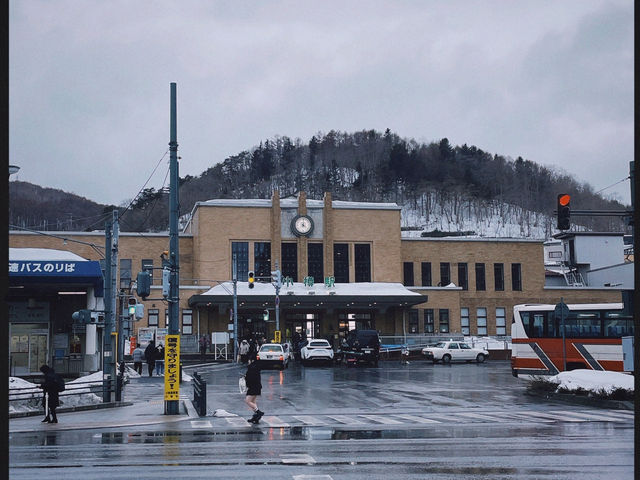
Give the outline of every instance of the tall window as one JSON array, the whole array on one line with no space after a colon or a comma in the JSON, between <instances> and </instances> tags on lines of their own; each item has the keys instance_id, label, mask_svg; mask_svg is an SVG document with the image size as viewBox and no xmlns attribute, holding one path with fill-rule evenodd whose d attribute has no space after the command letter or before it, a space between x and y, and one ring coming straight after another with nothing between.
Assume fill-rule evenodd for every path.
<instances>
[{"instance_id":1,"label":"tall window","mask_svg":"<svg viewBox=\"0 0 640 480\"><path fill-rule=\"evenodd\" d=\"M321 283L324 281L323 243L308 243L308 275L314 278L314 282Z\"/></svg>"},{"instance_id":2,"label":"tall window","mask_svg":"<svg viewBox=\"0 0 640 480\"><path fill-rule=\"evenodd\" d=\"M283 277L290 277L294 282L298 282L297 259L297 243L282 243L281 248L282 263L282 267L281 272Z\"/></svg>"},{"instance_id":3,"label":"tall window","mask_svg":"<svg viewBox=\"0 0 640 480\"><path fill-rule=\"evenodd\" d=\"M440 264L440 286L446 286L450 284L451 283L450 276L450 264L447 262L443 262L441 263Z\"/></svg>"},{"instance_id":4,"label":"tall window","mask_svg":"<svg viewBox=\"0 0 640 480\"><path fill-rule=\"evenodd\" d=\"M149 309L148 312L148 326L156 326L157 328L159 321L159 310L157 309Z\"/></svg>"},{"instance_id":5,"label":"tall window","mask_svg":"<svg viewBox=\"0 0 640 480\"><path fill-rule=\"evenodd\" d=\"M462 334L467 335L471 334L470 333L469 322L469 308L463 307L465 308L461 308L461 326Z\"/></svg>"},{"instance_id":6,"label":"tall window","mask_svg":"<svg viewBox=\"0 0 640 480\"><path fill-rule=\"evenodd\" d=\"M468 272L467 263L458 263L458 286L462 287L463 290L468 290Z\"/></svg>"},{"instance_id":7,"label":"tall window","mask_svg":"<svg viewBox=\"0 0 640 480\"><path fill-rule=\"evenodd\" d=\"M422 279L421 285L424 286L432 286L431 262L422 262L421 265L421 281Z\"/></svg>"},{"instance_id":8,"label":"tall window","mask_svg":"<svg viewBox=\"0 0 640 480\"><path fill-rule=\"evenodd\" d=\"M432 309L425 309L424 312L424 332L427 333L434 333L434 310Z\"/></svg>"},{"instance_id":9,"label":"tall window","mask_svg":"<svg viewBox=\"0 0 640 480\"><path fill-rule=\"evenodd\" d=\"M131 281L132 259L120 259L120 288L129 288Z\"/></svg>"},{"instance_id":10,"label":"tall window","mask_svg":"<svg viewBox=\"0 0 640 480\"><path fill-rule=\"evenodd\" d=\"M181 333L185 335L190 335L193 333L192 328L192 309L182 309L182 328Z\"/></svg>"},{"instance_id":11,"label":"tall window","mask_svg":"<svg viewBox=\"0 0 640 480\"><path fill-rule=\"evenodd\" d=\"M259 277L265 277L270 280L271 274L271 246L270 242L254 242L254 267L255 275Z\"/></svg>"},{"instance_id":12,"label":"tall window","mask_svg":"<svg viewBox=\"0 0 640 480\"><path fill-rule=\"evenodd\" d=\"M477 333L480 337L480 335L487 335L487 309L483 307L477 307Z\"/></svg>"},{"instance_id":13,"label":"tall window","mask_svg":"<svg viewBox=\"0 0 640 480\"><path fill-rule=\"evenodd\" d=\"M371 267L370 244L354 244L355 270L355 282L371 282Z\"/></svg>"},{"instance_id":14,"label":"tall window","mask_svg":"<svg viewBox=\"0 0 640 480\"><path fill-rule=\"evenodd\" d=\"M494 268L495 291L504 291L504 267L503 263L494 263Z\"/></svg>"},{"instance_id":15,"label":"tall window","mask_svg":"<svg viewBox=\"0 0 640 480\"><path fill-rule=\"evenodd\" d=\"M245 282L248 280L249 261L248 246L248 242L232 242L232 262L235 254L236 263L237 267L237 280Z\"/></svg>"},{"instance_id":16,"label":"tall window","mask_svg":"<svg viewBox=\"0 0 640 480\"><path fill-rule=\"evenodd\" d=\"M142 259L141 262L141 269L142 271L146 271L149 273L150 279L150 285L154 284L153 283L153 263L154 265L153 259Z\"/></svg>"},{"instance_id":17,"label":"tall window","mask_svg":"<svg viewBox=\"0 0 640 480\"><path fill-rule=\"evenodd\" d=\"M476 289L478 291L482 291L486 290L485 279L485 263L475 263Z\"/></svg>"},{"instance_id":18,"label":"tall window","mask_svg":"<svg viewBox=\"0 0 640 480\"><path fill-rule=\"evenodd\" d=\"M404 278L403 283L406 286L413 286L414 284L414 279L413 262L404 262L403 265L404 274L403 277Z\"/></svg>"},{"instance_id":19,"label":"tall window","mask_svg":"<svg viewBox=\"0 0 640 480\"><path fill-rule=\"evenodd\" d=\"M512 291L522 291L521 270L521 263L514 263L511 265L512 281Z\"/></svg>"},{"instance_id":20,"label":"tall window","mask_svg":"<svg viewBox=\"0 0 640 480\"><path fill-rule=\"evenodd\" d=\"M447 309L439 309L439 329L440 333L449 333L449 310Z\"/></svg>"},{"instance_id":21,"label":"tall window","mask_svg":"<svg viewBox=\"0 0 640 480\"><path fill-rule=\"evenodd\" d=\"M334 243L334 277L336 283L349 283L349 265L348 244L340 243Z\"/></svg>"},{"instance_id":22,"label":"tall window","mask_svg":"<svg viewBox=\"0 0 640 480\"><path fill-rule=\"evenodd\" d=\"M409 310L409 318L408 333L417 334L418 332L418 310L412 309L413 310Z\"/></svg>"},{"instance_id":23,"label":"tall window","mask_svg":"<svg viewBox=\"0 0 640 480\"><path fill-rule=\"evenodd\" d=\"M503 307L496 307L496 335L506 335L506 309Z\"/></svg>"}]
</instances>

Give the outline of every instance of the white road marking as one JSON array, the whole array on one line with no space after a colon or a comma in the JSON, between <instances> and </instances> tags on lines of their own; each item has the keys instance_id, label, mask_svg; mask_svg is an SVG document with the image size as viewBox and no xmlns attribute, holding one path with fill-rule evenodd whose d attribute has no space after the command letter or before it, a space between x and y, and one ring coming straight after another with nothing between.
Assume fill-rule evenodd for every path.
<instances>
[{"instance_id":1,"label":"white road marking","mask_svg":"<svg viewBox=\"0 0 640 480\"><path fill-rule=\"evenodd\" d=\"M286 454L286 456L283 456L282 461L283 464L303 464L312 465L316 463L314 458L307 454Z\"/></svg>"},{"instance_id":2,"label":"white road marking","mask_svg":"<svg viewBox=\"0 0 640 480\"><path fill-rule=\"evenodd\" d=\"M290 425L279 418L275 416L265 416L261 418L261 423L264 423L272 427L289 427Z\"/></svg>"},{"instance_id":3,"label":"white road marking","mask_svg":"<svg viewBox=\"0 0 640 480\"><path fill-rule=\"evenodd\" d=\"M414 415L400 414L394 414L393 416L395 417L402 418L411 422L412 423L424 423L422 424L431 423L441 423L440 421L426 418L420 417Z\"/></svg>"},{"instance_id":4,"label":"white road marking","mask_svg":"<svg viewBox=\"0 0 640 480\"><path fill-rule=\"evenodd\" d=\"M192 420L194 421L190 421L192 428L211 428L212 426L211 422L206 420Z\"/></svg>"},{"instance_id":5,"label":"white road marking","mask_svg":"<svg viewBox=\"0 0 640 480\"><path fill-rule=\"evenodd\" d=\"M292 478L294 480L333 480L331 476L329 475L312 475L305 474L301 475L293 475Z\"/></svg>"},{"instance_id":6,"label":"white road marking","mask_svg":"<svg viewBox=\"0 0 640 480\"><path fill-rule=\"evenodd\" d=\"M366 423L362 421L347 415L326 415L326 416L335 420L341 423L349 425L361 425Z\"/></svg>"},{"instance_id":7,"label":"white road marking","mask_svg":"<svg viewBox=\"0 0 640 480\"><path fill-rule=\"evenodd\" d=\"M238 416L231 416L227 417L223 417L227 422L229 424L233 426L240 427L247 427L251 425L247 420Z\"/></svg>"},{"instance_id":8,"label":"white road marking","mask_svg":"<svg viewBox=\"0 0 640 480\"><path fill-rule=\"evenodd\" d=\"M579 422L584 422L588 420L584 419L580 419L568 418L563 416L550 413L546 413L533 411L528 411L524 412L519 412L518 415L523 415L535 417L539 417L540 421L556 421ZM535 419L538 421L538 418Z\"/></svg>"},{"instance_id":9,"label":"white road marking","mask_svg":"<svg viewBox=\"0 0 640 480\"><path fill-rule=\"evenodd\" d=\"M458 412L452 415L457 415L462 416L467 418L476 419L492 422L500 422L504 421L504 418L500 418L496 416L492 416L485 414L478 413L472 412Z\"/></svg>"},{"instance_id":10,"label":"white road marking","mask_svg":"<svg viewBox=\"0 0 640 480\"><path fill-rule=\"evenodd\" d=\"M327 423L315 417L309 416L294 416L292 417L308 425L316 426L317 425L326 425Z\"/></svg>"},{"instance_id":11,"label":"white road marking","mask_svg":"<svg viewBox=\"0 0 640 480\"><path fill-rule=\"evenodd\" d=\"M599 413L576 412L570 411L555 411L551 413L563 415L575 416L579 418L583 418L604 421L621 422L629 421L629 417L625 418L617 416L610 416L605 414Z\"/></svg>"},{"instance_id":12,"label":"white road marking","mask_svg":"<svg viewBox=\"0 0 640 480\"><path fill-rule=\"evenodd\" d=\"M384 424L402 424L402 422L380 415L357 415L360 417L366 418L373 421Z\"/></svg>"}]
</instances>

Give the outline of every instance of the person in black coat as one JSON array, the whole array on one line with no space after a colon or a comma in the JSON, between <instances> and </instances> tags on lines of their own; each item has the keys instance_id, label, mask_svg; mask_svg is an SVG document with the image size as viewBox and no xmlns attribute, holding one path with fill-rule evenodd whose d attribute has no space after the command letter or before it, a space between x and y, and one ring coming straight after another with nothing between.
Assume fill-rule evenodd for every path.
<instances>
[{"instance_id":1,"label":"person in black coat","mask_svg":"<svg viewBox=\"0 0 640 480\"><path fill-rule=\"evenodd\" d=\"M56 409L59 405L59 397L58 386L56 380L56 375L54 369L46 365L42 365L40 369L44 376L44 380L41 387L44 393L43 400L43 405L45 408L45 413L46 415L42 422L54 423L58 423L56 412ZM48 397L48 404L47 401L47 395Z\"/></svg>"},{"instance_id":2,"label":"person in black coat","mask_svg":"<svg viewBox=\"0 0 640 480\"><path fill-rule=\"evenodd\" d=\"M256 361L256 354L249 355L247 371L245 375L245 379L247 387L245 402L250 409L254 412L253 416L247 421L256 424L260 421L260 419L265 413L259 410L257 402L257 397L260 396L262 387L260 369Z\"/></svg>"},{"instance_id":3,"label":"person in black coat","mask_svg":"<svg viewBox=\"0 0 640 480\"><path fill-rule=\"evenodd\" d=\"M145 350L145 357L148 365L148 369L149 377L151 377L153 373L158 352L155 346L155 341L151 340Z\"/></svg>"}]
</instances>

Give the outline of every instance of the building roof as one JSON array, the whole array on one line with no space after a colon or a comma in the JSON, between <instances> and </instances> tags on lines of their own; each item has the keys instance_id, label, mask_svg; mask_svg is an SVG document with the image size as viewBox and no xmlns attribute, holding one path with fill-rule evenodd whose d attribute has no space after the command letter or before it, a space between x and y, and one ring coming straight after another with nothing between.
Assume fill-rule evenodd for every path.
<instances>
[{"instance_id":1,"label":"building roof","mask_svg":"<svg viewBox=\"0 0 640 480\"><path fill-rule=\"evenodd\" d=\"M62 250L39 248L9 248L9 261L88 261L88 260L78 255L68 251Z\"/></svg>"}]
</instances>

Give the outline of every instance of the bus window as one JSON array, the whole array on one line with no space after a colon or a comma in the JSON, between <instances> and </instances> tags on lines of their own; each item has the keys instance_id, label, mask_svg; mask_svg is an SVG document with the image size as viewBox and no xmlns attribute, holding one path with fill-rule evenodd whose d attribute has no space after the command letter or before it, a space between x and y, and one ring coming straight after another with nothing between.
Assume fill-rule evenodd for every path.
<instances>
[{"instance_id":1,"label":"bus window","mask_svg":"<svg viewBox=\"0 0 640 480\"><path fill-rule=\"evenodd\" d=\"M531 327L532 331L531 336L538 338L544 336L544 323L545 317L544 313L538 312L532 312L533 319Z\"/></svg>"}]
</instances>

